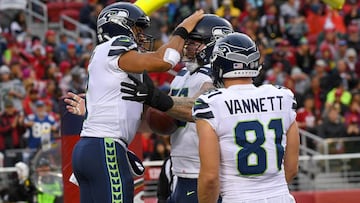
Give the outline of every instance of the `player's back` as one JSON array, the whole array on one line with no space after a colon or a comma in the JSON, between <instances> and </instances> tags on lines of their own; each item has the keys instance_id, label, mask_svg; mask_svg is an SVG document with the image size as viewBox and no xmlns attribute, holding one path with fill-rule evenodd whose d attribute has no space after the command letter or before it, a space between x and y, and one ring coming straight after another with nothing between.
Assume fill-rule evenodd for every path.
<instances>
[{"instance_id":1,"label":"player's back","mask_svg":"<svg viewBox=\"0 0 360 203\"><path fill-rule=\"evenodd\" d=\"M293 95L289 90L283 89L279 89L270 85L265 85L258 88L252 85L236 85L226 89L220 89L201 96L198 100L199 104L195 104L194 111L206 115L208 120L214 128L219 138L221 154L221 171L220 176L221 194L224 198L224 202L234 202L234 200L249 200L260 199L288 193L288 189L284 174L282 158L283 159L286 140L286 131L295 119L296 114L292 108L294 104ZM203 108L208 105L208 111Z\"/></svg>"}]
</instances>

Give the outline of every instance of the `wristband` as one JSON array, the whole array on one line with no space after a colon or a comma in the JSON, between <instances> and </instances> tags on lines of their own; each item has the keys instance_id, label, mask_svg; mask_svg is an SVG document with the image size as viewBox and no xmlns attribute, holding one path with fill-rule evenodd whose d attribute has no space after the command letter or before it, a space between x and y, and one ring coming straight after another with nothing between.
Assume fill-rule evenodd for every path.
<instances>
[{"instance_id":1,"label":"wristband","mask_svg":"<svg viewBox=\"0 0 360 203\"><path fill-rule=\"evenodd\" d=\"M173 33L173 36L177 35L184 39L185 40L188 38L189 34L189 32L183 27L178 27L178 29L177 27Z\"/></svg>"}]
</instances>

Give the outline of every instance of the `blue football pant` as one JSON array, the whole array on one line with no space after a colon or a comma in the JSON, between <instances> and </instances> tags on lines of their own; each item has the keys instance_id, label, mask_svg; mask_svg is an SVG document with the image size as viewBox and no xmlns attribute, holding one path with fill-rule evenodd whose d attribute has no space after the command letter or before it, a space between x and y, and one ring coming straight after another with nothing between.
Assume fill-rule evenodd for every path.
<instances>
[{"instance_id":1,"label":"blue football pant","mask_svg":"<svg viewBox=\"0 0 360 203\"><path fill-rule=\"evenodd\" d=\"M72 162L73 172L79 184L80 190L80 203L132 203L134 195L134 185L132 176L130 172L125 149L118 143L109 138L99 138L81 137L73 149L72 158Z\"/></svg>"},{"instance_id":2,"label":"blue football pant","mask_svg":"<svg viewBox=\"0 0 360 203\"><path fill-rule=\"evenodd\" d=\"M193 179L177 177L177 183L175 189L169 198L167 202L168 203L198 203L197 183L197 179ZM218 203L222 203L221 198L219 198Z\"/></svg>"}]
</instances>

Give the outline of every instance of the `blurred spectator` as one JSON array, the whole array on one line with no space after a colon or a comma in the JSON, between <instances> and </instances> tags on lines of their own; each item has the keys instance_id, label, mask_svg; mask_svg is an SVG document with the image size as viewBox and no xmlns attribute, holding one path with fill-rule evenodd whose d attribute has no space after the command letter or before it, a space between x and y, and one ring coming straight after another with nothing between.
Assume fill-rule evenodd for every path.
<instances>
[{"instance_id":1,"label":"blurred spectator","mask_svg":"<svg viewBox=\"0 0 360 203\"><path fill-rule=\"evenodd\" d=\"M76 66L61 79L60 83L60 87L64 95L69 91L74 93L77 94L84 93L85 91L86 83L85 85L86 80L84 79L88 76L86 76L86 72L84 68L79 68L81 67Z\"/></svg>"},{"instance_id":2,"label":"blurred spectator","mask_svg":"<svg viewBox=\"0 0 360 203\"><path fill-rule=\"evenodd\" d=\"M97 18L100 13L104 7L103 6L103 5L98 3L96 4L95 5L94 9L90 14L89 19L90 20L85 23L86 24L92 29L95 30L97 29ZM91 37L87 35L85 35L85 36L82 37ZM83 36L84 34L85 33L81 33ZM91 1L95 1L97 0L93 0Z\"/></svg>"},{"instance_id":3,"label":"blurred spectator","mask_svg":"<svg viewBox=\"0 0 360 203\"><path fill-rule=\"evenodd\" d=\"M306 21L308 25L309 29L309 35L312 36L316 36L321 32L323 31L324 26L326 18L324 8L324 4L322 4L318 1L315 1L310 4L310 8L306 14Z\"/></svg>"},{"instance_id":4,"label":"blurred spectator","mask_svg":"<svg viewBox=\"0 0 360 203\"><path fill-rule=\"evenodd\" d=\"M300 39L307 34L308 30L308 26L305 21L304 17L300 17L293 15L289 15L287 21L285 25L285 33L287 37L290 42L290 44L294 46L298 46L300 42ZM289 0L292 1L294 0Z\"/></svg>"},{"instance_id":5,"label":"blurred spectator","mask_svg":"<svg viewBox=\"0 0 360 203\"><path fill-rule=\"evenodd\" d=\"M290 77L294 82L294 88L295 92L294 92L296 97L299 97L297 96L298 94L301 98L303 96L305 92L310 86L310 79L308 75L303 72L302 72L300 68L295 66L292 70L291 73Z\"/></svg>"},{"instance_id":6,"label":"blurred spectator","mask_svg":"<svg viewBox=\"0 0 360 203\"><path fill-rule=\"evenodd\" d=\"M67 48L69 41L66 35L64 34L60 34L59 39L59 44L58 42L55 48L55 54L56 60L54 60L58 63L60 63L66 59L67 52Z\"/></svg>"},{"instance_id":7,"label":"blurred spectator","mask_svg":"<svg viewBox=\"0 0 360 203\"><path fill-rule=\"evenodd\" d=\"M359 30L359 26L357 25L349 25L348 30L346 37L346 38L348 45L349 48L353 48L357 51L355 52L360 52L360 41Z\"/></svg>"},{"instance_id":8,"label":"blurred spectator","mask_svg":"<svg viewBox=\"0 0 360 203\"><path fill-rule=\"evenodd\" d=\"M348 70L349 71L353 74L355 78L360 78L360 62L359 62L356 50L352 48L349 48L348 50L347 48L344 59L347 66Z\"/></svg>"},{"instance_id":9,"label":"blurred spectator","mask_svg":"<svg viewBox=\"0 0 360 203\"><path fill-rule=\"evenodd\" d=\"M334 138L345 137L346 135L346 127L340 114L340 112L338 108L334 106L330 106L325 116L323 123L318 126L317 131L317 135L323 138Z\"/></svg>"},{"instance_id":10,"label":"blurred spectator","mask_svg":"<svg viewBox=\"0 0 360 203\"><path fill-rule=\"evenodd\" d=\"M95 26L91 23L95 22L93 20L93 18L95 14L95 8L98 2L98 0L89 0L85 5L85 6L80 9L79 19L80 23L87 25L91 28L95 30L96 30L96 26L94 27L92 26Z\"/></svg>"},{"instance_id":11,"label":"blurred spectator","mask_svg":"<svg viewBox=\"0 0 360 203\"><path fill-rule=\"evenodd\" d=\"M176 10L174 16L174 20L173 25L178 25L183 20L187 17L191 15L195 10L195 5L194 7L193 1L189 0L180 0L178 4L177 5Z\"/></svg>"},{"instance_id":12,"label":"blurred spectator","mask_svg":"<svg viewBox=\"0 0 360 203\"><path fill-rule=\"evenodd\" d=\"M343 88L345 87L341 85L337 87L332 89L327 95L326 98L326 103L328 104L332 104L337 100L335 99L339 99L339 102L342 102L340 103L346 106L350 106L349 105L351 101L352 96L350 92Z\"/></svg>"},{"instance_id":13,"label":"blurred spectator","mask_svg":"<svg viewBox=\"0 0 360 203\"><path fill-rule=\"evenodd\" d=\"M314 99L314 111L316 118L316 120L320 120L321 118L321 113L323 110L323 105L325 100L324 97L325 97L324 94L323 90L321 89L320 82L320 78L319 76L315 76L311 78L311 84L309 88L305 91L304 95L311 95ZM304 102L304 100L302 98L299 103L302 104L298 106L301 106Z\"/></svg>"},{"instance_id":14,"label":"blurred spectator","mask_svg":"<svg viewBox=\"0 0 360 203\"><path fill-rule=\"evenodd\" d=\"M311 74L313 67L315 63L315 57L310 48L308 42L307 38L303 37L302 37L299 42L299 45L295 53L295 58L297 66L305 73L309 75Z\"/></svg>"},{"instance_id":15,"label":"blurred spectator","mask_svg":"<svg viewBox=\"0 0 360 203\"><path fill-rule=\"evenodd\" d=\"M4 101L7 99L11 99L13 102L16 109L21 112L23 111L22 100L24 98L25 94L25 90L21 80L17 79L12 79L11 75L9 74L11 73L9 67L5 65L4 65L0 67L0 98L1 106L0 111L4 110Z\"/></svg>"},{"instance_id":16,"label":"blurred spectator","mask_svg":"<svg viewBox=\"0 0 360 203\"><path fill-rule=\"evenodd\" d=\"M288 16L292 16L297 17L299 16L300 4L300 0L288 0L280 6L280 12L281 16L285 17Z\"/></svg>"},{"instance_id":17,"label":"blurred spectator","mask_svg":"<svg viewBox=\"0 0 360 203\"><path fill-rule=\"evenodd\" d=\"M56 42L57 38L55 37L57 36L55 31L53 30L47 30L45 34L45 38L44 40L45 46L51 46L54 50L55 48L57 43Z\"/></svg>"},{"instance_id":18,"label":"blurred spectator","mask_svg":"<svg viewBox=\"0 0 360 203\"><path fill-rule=\"evenodd\" d=\"M150 160L152 161L159 160L163 160L167 157L169 156L169 152L166 145L164 141L160 139L157 139L154 145L154 150L151 156Z\"/></svg>"},{"instance_id":19,"label":"blurred spectator","mask_svg":"<svg viewBox=\"0 0 360 203\"><path fill-rule=\"evenodd\" d=\"M10 27L10 31L13 36L18 42L23 42L25 39L26 34L27 36L27 27L26 20L25 11L19 11L15 16L13 21L11 22Z\"/></svg>"},{"instance_id":20,"label":"blurred spectator","mask_svg":"<svg viewBox=\"0 0 360 203\"><path fill-rule=\"evenodd\" d=\"M33 57L32 55L31 63L33 67L36 74L36 79L38 80L43 79L45 72L45 65L46 67L45 60L45 49L40 42L35 42L35 43L32 48L33 53L32 51Z\"/></svg>"},{"instance_id":21,"label":"blurred spectator","mask_svg":"<svg viewBox=\"0 0 360 203\"><path fill-rule=\"evenodd\" d=\"M351 24L358 24L356 25L360 26L360 9L358 4L358 0L349 0L348 3L350 6L350 10L349 12L345 14L344 18L344 22L346 26L349 26Z\"/></svg>"},{"instance_id":22,"label":"blurred spectator","mask_svg":"<svg viewBox=\"0 0 360 203\"><path fill-rule=\"evenodd\" d=\"M284 67L284 65L280 62L276 62L272 67L272 69L269 69L266 73L266 78L264 82L265 84L269 84L283 86L285 85L285 81L287 78L287 74L283 71Z\"/></svg>"},{"instance_id":23,"label":"blurred spectator","mask_svg":"<svg viewBox=\"0 0 360 203\"><path fill-rule=\"evenodd\" d=\"M346 111L348 110L348 106L343 103L342 104L341 98L343 94L343 89L338 88L335 92L335 98L333 102L334 103L326 103L326 108L325 110L326 112L329 107L327 106L333 106L337 108L341 116L344 116Z\"/></svg>"},{"instance_id":24,"label":"blurred spectator","mask_svg":"<svg viewBox=\"0 0 360 203\"><path fill-rule=\"evenodd\" d=\"M298 123L299 127L299 128L303 129L312 133L316 133L317 117L316 119L315 110L315 103L313 95L306 95L303 102L304 104L305 105L297 110L297 115L296 119Z\"/></svg>"},{"instance_id":25,"label":"blurred spectator","mask_svg":"<svg viewBox=\"0 0 360 203\"><path fill-rule=\"evenodd\" d=\"M46 81L46 87L45 91L41 97L49 108L49 113L54 113L52 116L57 120L58 120L60 111L59 110L59 100L62 95L61 89L56 81L57 80L50 79Z\"/></svg>"},{"instance_id":26,"label":"blurred spectator","mask_svg":"<svg viewBox=\"0 0 360 203\"><path fill-rule=\"evenodd\" d=\"M336 70L341 79L341 83L344 88L344 89L349 90L353 88L356 84L359 78L357 76L353 71L349 69L346 63L343 59L341 59L337 61L337 63Z\"/></svg>"},{"instance_id":27,"label":"blurred spectator","mask_svg":"<svg viewBox=\"0 0 360 203\"><path fill-rule=\"evenodd\" d=\"M35 104L36 108L34 113L29 115L25 117L24 125L28 128L27 141L27 146L31 149L40 149L40 147L47 149L51 146L51 142L55 139L53 132L56 131L58 126L53 117L46 112L46 107L44 101L38 99Z\"/></svg>"},{"instance_id":28,"label":"blurred spectator","mask_svg":"<svg viewBox=\"0 0 360 203\"><path fill-rule=\"evenodd\" d=\"M13 80L17 80L22 81L23 79L23 75L22 68L20 63L15 61L16 62L12 62L9 66L10 70L10 75L12 76Z\"/></svg>"},{"instance_id":29,"label":"blurred spectator","mask_svg":"<svg viewBox=\"0 0 360 203\"><path fill-rule=\"evenodd\" d=\"M276 40L277 40L283 36L283 33L285 29L285 25L284 20L278 13L278 9L275 4L271 4L267 10L267 13L260 18L260 24L261 30L264 34L267 39L269 39L271 44L275 46Z\"/></svg>"},{"instance_id":30,"label":"blurred spectator","mask_svg":"<svg viewBox=\"0 0 360 203\"><path fill-rule=\"evenodd\" d=\"M325 48L326 49L330 51L331 57L332 59L336 59L338 58L337 53L336 46L337 48L337 43L340 37L341 37L338 33L335 26L332 22L328 21L326 22L330 22L324 25L324 31L319 34L317 42L318 46L319 46L320 52L323 52ZM319 54L321 54L321 57L324 57L322 53Z\"/></svg>"},{"instance_id":31,"label":"blurred spectator","mask_svg":"<svg viewBox=\"0 0 360 203\"><path fill-rule=\"evenodd\" d=\"M62 60L65 60L69 62L70 62L71 67L73 67L79 65L79 61L80 61L78 56L77 53L77 44L76 44L72 42L73 43L68 43L67 47L67 51L64 59Z\"/></svg>"},{"instance_id":32,"label":"blurred spectator","mask_svg":"<svg viewBox=\"0 0 360 203\"><path fill-rule=\"evenodd\" d=\"M350 119L350 121L348 125L347 126L347 136L360 136L360 129L359 120L357 116L351 116Z\"/></svg>"},{"instance_id":33,"label":"blurred spectator","mask_svg":"<svg viewBox=\"0 0 360 203\"><path fill-rule=\"evenodd\" d=\"M12 100L10 99L6 99L4 103L4 107L5 109L1 112L0 117L0 151L4 152L5 149L13 149L23 147L22 137L21 137L24 132L25 132L23 124L24 118L23 114L16 109Z\"/></svg>"},{"instance_id":34,"label":"blurred spectator","mask_svg":"<svg viewBox=\"0 0 360 203\"><path fill-rule=\"evenodd\" d=\"M352 100L352 101L349 106L348 110L346 111L344 116L345 120L345 123L347 126L354 122L358 125L360 126L360 105L356 100Z\"/></svg>"},{"instance_id":35,"label":"blurred spectator","mask_svg":"<svg viewBox=\"0 0 360 203\"><path fill-rule=\"evenodd\" d=\"M348 45L346 40L344 39L342 39L338 41L337 47L338 57L339 59L343 59L345 58L346 50L348 49Z\"/></svg>"},{"instance_id":36,"label":"blurred spectator","mask_svg":"<svg viewBox=\"0 0 360 203\"><path fill-rule=\"evenodd\" d=\"M215 14L228 20L229 22L233 18L237 19L240 15L241 12L239 8L234 7L233 2L232 0L223 0L221 5L215 12Z\"/></svg>"},{"instance_id":37,"label":"blurred spectator","mask_svg":"<svg viewBox=\"0 0 360 203\"><path fill-rule=\"evenodd\" d=\"M23 101L22 102L22 106L23 104L25 116L29 115L34 113L36 109L36 105L35 104L36 102L39 98L39 94L38 90L34 88L30 88L27 92L27 93Z\"/></svg>"},{"instance_id":38,"label":"blurred spectator","mask_svg":"<svg viewBox=\"0 0 360 203\"><path fill-rule=\"evenodd\" d=\"M276 1L274 0L263 0L260 7L258 7L259 12L259 16L262 16L268 13L269 11L269 7L270 9L273 5L277 6L276 3Z\"/></svg>"}]
</instances>

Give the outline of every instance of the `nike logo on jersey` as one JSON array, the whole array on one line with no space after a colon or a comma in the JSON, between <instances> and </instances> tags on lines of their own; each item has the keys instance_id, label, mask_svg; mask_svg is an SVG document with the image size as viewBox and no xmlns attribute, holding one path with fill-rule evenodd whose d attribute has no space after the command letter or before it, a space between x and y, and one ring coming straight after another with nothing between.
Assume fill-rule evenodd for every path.
<instances>
[{"instance_id":1,"label":"nike logo on jersey","mask_svg":"<svg viewBox=\"0 0 360 203\"><path fill-rule=\"evenodd\" d=\"M139 92L138 93L137 91L136 96L140 97L147 96L147 94L143 94Z\"/></svg>"},{"instance_id":2,"label":"nike logo on jersey","mask_svg":"<svg viewBox=\"0 0 360 203\"><path fill-rule=\"evenodd\" d=\"M195 193L195 191L189 191L185 194L188 196L189 196Z\"/></svg>"}]
</instances>

